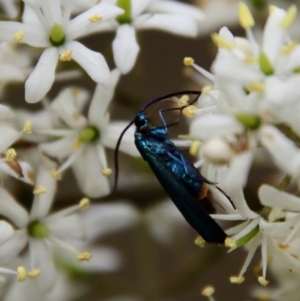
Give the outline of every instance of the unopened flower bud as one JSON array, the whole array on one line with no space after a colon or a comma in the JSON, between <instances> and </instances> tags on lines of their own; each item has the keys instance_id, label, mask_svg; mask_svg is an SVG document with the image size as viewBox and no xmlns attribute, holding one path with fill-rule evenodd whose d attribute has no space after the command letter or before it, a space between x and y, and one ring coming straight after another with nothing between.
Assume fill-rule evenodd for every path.
<instances>
[{"instance_id":1,"label":"unopened flower bud","mask_svg":"<svg viewBox=\"0 0 300 301\"><path fill-rule=\"evenodd\" d=\"M205 158L206 159L212 163L218 165L227 164L231 161L233 154L233 153L229 145L223 139L219 138L213 138L204 144L202 148L202 153Z\"/></svg>"}]
</instances>

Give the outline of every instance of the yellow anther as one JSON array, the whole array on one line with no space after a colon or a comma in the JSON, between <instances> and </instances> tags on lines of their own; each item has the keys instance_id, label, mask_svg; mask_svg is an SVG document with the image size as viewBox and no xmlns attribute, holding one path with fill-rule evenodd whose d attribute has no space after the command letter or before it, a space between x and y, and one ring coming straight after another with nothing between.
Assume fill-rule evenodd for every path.
<instances>
[{"instance_id":1,"label":"yellow anther","mask_svg":"<svg viewBox=\"0 0 300 301\"><path fill-rule=\"evenodd\" d=\"M230 41L221 36L217 33L213 33L211 36L212 40L217 47L221 47L229 49L233 49L234 48L234 44Z\"/></svg>"},{"instance_id":2,"label":"yellow anther","mask_svg":"<svg viewBox=\"0 0 300 301\"><path fill-rule=\"evenodd\" d=\"M235 241L229 237L228 236L225 240L225 247L226 247L234 249L237 247L236 241Z\"/></svg>"},{"instance_id":3,"label":"yellow anther","mask_svg":"<svg viewBox=\"0 0 300 301\"><path fill-rule=\"evenodd\" d=\"M92 256L89 252L85 251L83 252L78 253L76 257L78 261L82 262L87 261L91 261L89 260L93 257Z\"/></svg>"},{"instance_id":4,"label":"yellow anther","mask_svg":"<svg viewBox=\"0 0 300 301\"><path fill-rule=\"evenodd\" d=\"M271 14L277 10L279 8L277 6L273 5L269 5L269 14Z\"/></svg>"},{"instance_id":5,"label":"yellow anther","mask_svg":"<svg viewBox=\"0 0 300 301\"><path fill-rule=\"evenodd\" d=\"M255 56L247 55L244 57L244 60L246 63L253 64L257 62L257 58Z\"/></svg>"},{"instance_id":6,"label":"yellow anther","mask_svg":"<svg viewBox=\"0 0 300 301\"><path fill-rule=\"evenodd\" d=\"M102 175L107 176L111 175L112 174L112 170L110 168L106 168L101 170Z\"/></svg>"},{"instance_id":7,"label":"yellow anther","mask_svg":"<svg viewBox=\"0 0 300 301\"><path fill-rule=\"evenodd\" d=\"M27 277L28 277L32 279L33 279L37 278L40 274L40 270L38 269L35 269L31 270L31 271L27 273Z\"/></svg>"},{"instance_id":8,"label":"yellow anther","mask_svg":"<svg viewBox=\"0 0 300 301\"><path fill-rule=\"evenodd\" d=\"M183 115L189 118L192 118L194 116L195 112L198 109L194 106L193 105L189 106L183 109L182 114L183 112Z\"/></svg>"},{"instance_id":9,"label":"yellow anther","mask_svg":"<svg viewBox=\"0 0 300 301\"><path fill-rule=\"evenodd\" d=\"M195 244L201 248L203 248L205 246L205 242L203 238L201 236L197 236L197 238L195 240Z\"/></svg>"},{"instance_id":10,"label":"yellow anther","mask_svg":"<svg viewBox=\"0 0 300 301\"><path fill-rule=\"evenodd\" d=\"M298 46L299 42L295 40L293 41L292 41L286 45L282 46L280 50L281 54L289 54Z\"/></svg>"},{"instance_id":11,"label":"yellow anther","mask_svg":"<svg viewBox=\"0 0 300 301\"><path fill-rule=\"evenodd\" d=\"M255 23L254 19L249 9L245 3L241 2L239 2L239 22L240 24L243 29L247 29L252 27L256 24Z\"/></svg>"},{"instance_id":12,"label":"yellow anther","mask_svg":"<svg viewBox=\"0 0 300 301\"><path fill-rule=\"evenodd\" d=\"M279 246L277 247L284 251L286 251L290 250L291 246L290 244L282 244L278 243L277 245Z\"/></svg>"},{"instance_id":13,"label":"yellow anther","mask_svg":"<svg viewBox=\"0 0 300 301\"><path fill-rule=\"evenodd\" d=\"M215 291L214 287L210 286L208 286L204 288L201 293L203 296L209 297L213 295Z\"/></svg>"},{"instance_id":14,"label":"yellow anther","mask_svg":"<svg viewBox=\"0 0 300 301\"><path fill-rule=\"evenodd\" d=\"M39 195L43 194L47 192L46 188L42 186L37 186L39 187L34 188L33 193L35 195Z\"/></svg>"},{"instance_id":15,"label":"yellow anther","mask_svg":"<svg viewBox=\"0 0 300 301\"><path fill-rule=\"evenodd\" d=\"M72 52L71 50L68 50L64 51L64 52L60 54L60 61L71 61L72 59Z\"/></svg>"},{"instance_id":16,"label":"yellow anther","mask_svg":"<svg viewBox=\"0 0 300 301\"><path fill-rule=\"evenodd\" d=\"M207 85L202 88L202 93L206 95L213 89L213 87L209 85Z\"/></svg>"},{"instance_id":17,"label":"yellow anther","mask_svg":"<svg viewBox=\"0 0 300 301\"><path fill-rule=\"evenodd\" d=\"M97 14L93 14L95 15L90 16L88 20L89 20L89 22L93 23L97 23L101 21L103 18L103 17Z\"/></svg>"},{"instance_id":18,"label":"yellow anther","mask_svg":"<svg viewBox=\"0 0 300 301\"><path fill-rule=\"evenodd\" d=\"M32 132L32 122L28 120L26 121L25 122L23 128L23 132L26 134L31 134Z\"/></svg>"},{"instance_id":19,"label":"yellow anther","mask_svg":"<svg viewBox=\"0 0 300 301\"><path fill-rule=\"evenodd\" d=\"M297 14L297 9L296 5L291 5L288 9L286 14L279 24L283 29L287 29L291 27L291 26L294 22L296 18Z\"/></svg>"},{"instance_id":20,"label":"yellow anther","mask_svg":"<svg viewBox=\"0 0 300 301\"><path fill-rule=\"evenodd\" d=\"M90 200L87 198L82 198L79 203L79 209L83 209L88 207L90 204Z\"/></svg>"},{"instance_id":21,"label":"yellow anther","mask_svg":"<svg viewBox=\"0 0 300 301\"><path fill-rule=\"evenodd\" d=\"M6 156L5 160L6 162L10 162L14 160L16 158L17 154L14 148L11 148L6 151Z\"/></svg>"},{"instance_id":22,"label":"yellow anther","mask_svg":"<svg viewBox=\"0 0 300 301\"><path fill-rule=\"evenodd\" d=\"M20 266L17 269L17 280L20 282L24 282L26 278L26 271L24 267Z\"/></svg>"},{"instance_id":23,"label":"yellow anther","mask_svg":"<svg viewBox=\"0 0 300 301\"><path fill-rule=\"evenodd\" d=\"M77 139L70 147L72 149L77 149L81 147L82 146L82 142Z\"/></svg>"},{"instance_id":24,"label":"yellow anther","mask_svg":"<svg viewBox=\"0 0 300 301\"><path fill-rule=\"evenodd\" d=\"M236 276L238 277L234 276L231 276L230 278L230 282L234 284L242 284L240 283L244 282L245 278L242 276Z\"/></svg>"},{"instance_id":25,"label":"yellow anther","mask_svg":"<svg viewBox=\"0 0 300 301\"><path fill-rule=\"evenodd\" d=\"M266 286L269 284L269 281L264 278L265 277L260 276L259 278L258 276L258 281L261 285Z\"/></svg>"},{"instance_id":26,"label":"yellow anther","mask_svg":"<svg viewBox=\"0 0 300 301\"><path fill-rule=\"evenodd\" d=\"M263 84L260 82L254 82L252 83L246 88L250 91L264 92L265 88Z\"/></svg>"},{"instance_id":27,"label":"yellow anther","mask_svg":"<svg viewBox=\"0 0 300 301\"><path fill-rule=\"evenodd\" d=\"M183 95L179 100L178 102L179 106L184 106L188 104L189 99L188 95Z\"/></svg>"},{"instance_id":28,"label":"yellow anther","mask_svg":"<svg viewBox=\"0 0 300 301\"><path fill-rule=\"evenodd\" d=\"M196 141L193 141L189 149L189 153L194 156L196 156L198 153L200 148L201 142L198 140L194 140Z\"/></svg>"},{"instance_id":29,"label":"yellow anther","mask_svg":"<svg viewBox=\"0 0 300 301\"><path fill-rule=\"evenodd\" d=\"M192 66L194 63L194 59L191 57L185 57L183 61L184 65L187 66Z\"/></svg>"},{"instance_id":30,"label":"yellow anther","mask_svg":"<svg viewBox=\"0 0 300 301\"><path fill-rule=\"evenodd\" d=\"M293 254L290 254L293 258L299 260L299 255L295 254L291 253Z\"/></svg>"},{"instance_id":31,"label":"yellow anther","mask_svg":"<svg viewBox=\"0 0 300 301\"><path fill-rule=\"evenodd\" d=\"M58 172L56 168L53 168L51 171L51 175L56 181L57 179L57 181L62 179L62 174Z\"/></svg>"},{"instance_id":32,"label":"yellow anther","mask_svg":"<svg viewBox=\"0 0 300 301\"><path fill-rule=\"evenodd\" d=\"M81 89L77 87L78 88L73 88L72 91L72 96L78 96L81 92L82 89Z\"/></svg>"},{"instance_id":33,"label":"yellow anther","mask_svg":"<svg viewBox=\"0 0 300 301\"><path fill-rule=\"evenodd\" d=\"M13 41L16 43L18 43L22 40L24 36L24 32L23 31L19 31L15 33L13 37Z\"/></svg>"}]
</instances>

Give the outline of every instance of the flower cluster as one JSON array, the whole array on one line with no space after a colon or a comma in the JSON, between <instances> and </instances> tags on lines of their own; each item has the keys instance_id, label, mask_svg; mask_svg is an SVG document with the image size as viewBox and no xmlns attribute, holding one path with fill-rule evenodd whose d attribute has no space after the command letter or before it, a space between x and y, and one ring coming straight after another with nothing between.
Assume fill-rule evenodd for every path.
<instances>
[{"instance_id":1,"label":"flower cluster","mask_svg":"<svg viewBox=\"0 0 300 301\"><path fill-rule=\"evenodd\" d=\"M263 286L268 284L266 277L268 260L271 256L296 274L300 272L299 255L300 199L297 195L284 191L292 181L299 182L300 160L299 137L300 133L299 112L299 58L300 44L290 37L288 31L295 21L297 9L295 5L290 6L286 11L274 6L270 6L269 15L262 33L260 43L256 40L253 30L255 23L248 7L243 3L239 3L239 18L240 24L246 32L246 38L234 36L227 27L223 27L219 32L212 35L212 39L218 48L218 54L213 64L211 73L196 65L192 58L185 58L185 64L192 67L212 83L202 88L202 94L196 106L188 109L184 114L191 117L190 135L194 140L192 150L194 154L199 153L201 159L198 163L206 177L220 186L230 197L235 207L228 208L228 202L217 193L215 197L227 213L212 215L217 219L242 221L225 232L232 238L228 243L232 250L244 245L248 252L245 263L238 276L231 277L231 282L240 283L244 281L244 274L252 259L256 250L260 247L262 260L258 280ZM275 188L264 182L258 189L258 198L263 207L258 213L250 209L243 190L248 180L249 171L258 156L261 161L272 162L284 176Z\"/></svg>"}]
</instances>

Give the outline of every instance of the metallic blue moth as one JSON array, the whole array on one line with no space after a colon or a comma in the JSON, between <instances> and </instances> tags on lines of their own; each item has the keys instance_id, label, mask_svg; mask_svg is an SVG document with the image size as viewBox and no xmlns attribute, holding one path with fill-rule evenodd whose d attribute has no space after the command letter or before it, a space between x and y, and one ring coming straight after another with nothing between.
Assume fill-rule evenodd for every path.
<instances>
[{"instance_id":1,"label":"metallic blue moth","mask_svg":"<svg viewBox=\"0 0 300 301\"><path fill-rule=\"evenodd\" d=\"M153 104L178 95L189 94L197 95L196 101L201 93L197 91L182 91L163 96L153 100L141 109L134 118L122 132L117 143L115 151L115 189L117 184L118 170L118 159L117 161L119 147L123 136L130 126L135 124L136 128L134 136L135 138L135 144L142 157L149 165L159 182L188 223L194 228L205 241L211 243L224 244L225 240L227 236L223 230L205 210L201 203L202 199L206 198L208 189L206 184L214 184L203 177L190 161L189 162L168 137L168 128L176 124L177 122L167 125L162 115L163 111L180 110L180 113L184 107L159 111L164 126L157 127L150 125L147 116L143 113L147 108Z\"/></svg>"}]
</instances>

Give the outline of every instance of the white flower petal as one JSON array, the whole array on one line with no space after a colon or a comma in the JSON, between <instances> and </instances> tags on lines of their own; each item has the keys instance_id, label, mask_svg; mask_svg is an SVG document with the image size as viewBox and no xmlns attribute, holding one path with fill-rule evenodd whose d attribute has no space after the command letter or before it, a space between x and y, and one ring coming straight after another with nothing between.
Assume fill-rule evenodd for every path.
<instances>
[{"instance_id":1,"label":"white flower petal","mask_svg":"<svg viewBox=\"0 0 300 301\"><path fill-rule=\"evenodd\" d=\"M54 200L54 196L56 191L56 181L51 174L51 170L43 166L43 163L41 163L37 175L36 183L36 187L43 187L46 189L46 193L43 193L39 195L36 195L34 198L33 204L31 209L30 218L31 221L44 218L47 215Z\"/></svg>"},{"instance_id":2,"label":"white flower petal","mask_svg":"<svg viewBox=\"0 0 300 301\"><path fill-rule=\"evenodd\" d=\"M187 16L188 16L194 19L198 22L201 22L205 20L205 16L201 9L193 5L188 4L180 2L167 0L161 0L159 1L151 1L149 7L148 5L147 10L148 12L157 13L168 13L181 14Z\"/></svg>"},{"instance_id":3,"label":"white flower petal","mask_svg":"<svg viewBox=\"0 0 300 301\"><path fill-rule=\"evenodd\" d=\"M44 50L35 68L27 80L25 84L25 100L30 103L35 103L42 99L50 89L53 83L55 75L55 71L59 55L56 47L52 47Z\"/></svg>"},{"instance_id":4,"label":"white flower petal","mask_svg":"<svg viewBox=\"0 0 300 301\"><path fill-rule=\"evenodd\" d=\"M104 87L100 84L97 85L92 99L91 102L88 113L88 118L90 123L99 127L100 129L103 122L103 118L112 99L115 89L120 77L120 72L118 69L114 69L111 73L111 86L110 88L106 88Z\"/></svg>"},{"instance_id":5,"label":"white flower petal","mask_svg":"<svg viewBox=\"0 0 300 301\"><path fill-rule=\"evenodd\" d=\"M80 217L77 215L73 214L73 215L57 218L59 219L51 219L47 222L48 221L45 221L45 225L47 226L50 231L51 235L63 240L70 239L83 240L85 237L85 230Z\"/></svg>"},{"instance_id":6,"label":"white flower petal","mask_svg":"<svg viewBox=\"0 0 300 301\"><path fill-rule=\"evenodd\" d=\"M18 32L22 32L24 34L20 42L28 44L34 47L45 47L49 46L50 42L48 41L47 40L46 36L42 28L33 26L29 24L19 23L21 22L5 21L0 21L0 40L3 41L14 42L14 35L18 33Z\"/></svg>"},{"instance_id":7,"label":"white flower petal","mask_svg":"<svg viewBox=\"0 0 300 301\"><path fill-rule=\"evenodd\" d=\"M280 169L289 174L292 175L299 173L300 169L300 151L293 142L284 135L276 128L270 125L264 125L261 131L261 142L266 148L272 156L275 163Z\"/></svg>"},{"instance_id":8,"label":"white flower petal","mask_svg":"<svg viewBox=\"0 0 300 301\"><path fill-rule=\"evenodd\" d=\"M112 45L113 49L114 58L116 66L120 69L123 74L129 73L133 67L136 61L140 48L138 44L136 38L135 28L128 24L120 25L117 30L116 37L114 40Z\"/></svg>"},{"instance_id":9,"label":"white flower petal","mask_svg":"<svg viewBox=\"0 0 300 301\"><path fill-rule=\"evenodd\" d=\"M220 190L215 187L215 185L209 185L209 189L212 193L213 195L213 199L216 200L220 207L224 210L229 214L235 214L237 213L233 206L229 200L227 196L224 195Z\"/></svg>"},{"instance_id":10,"label":"white flower petal","mask_svg":"<svg viewBox=\"0 0 300 301\"><path fill-rule=\"evenodd\" d=\"M67 125L69 127L76 129L82 128L87 123L86 119L77 108L76 104L78 97L85 102L88 98L88 91L81 89L79 91L74 89L75 88L71 87L63 90L54 100L51 105L51 109L56 112L56 113Z\"/></svg>"},{"instance_id":11,"label":"white flower petal","mask_svg":"<svg viewBox=\"0 0 300 301\"><path fill-rule=\"evenodd\" d=\"M270 104L276 107L277 105L280 109L280 106L285 107L289 105L292 105L298 101L300 97L299 87L300 83L300 74L295 74L288 77L278 77L274 76L266 78L265 88L267 100ZM289 95L289 97L285 96Z\"/></svg>"},{"instance_id":12,"label":"white flower petal","mask_svg":"<svg viewBox=\"0 0 300 301\"><path fill-rule=\"evenodd\" d=\"M98 24L101 26L104 22L104 24L111 19L123 13L123 9L119 8L118 6L112 5L105 3L98 3L91 8L80 14L76 17L71 20L69 29L70 33L70 39L74 39L85 34L90 31L94 26L96 32ZM99 15L103 19L98 23L93 23L89 21L89 18L95 15Z\"/></svg>"},{"instance_id":13,"label":"white flower petal","mask_svg":"<svg viewBox=\"0 0 300 301\"><path fill-rule=\"evenodd\" d=\"M23 250L26 245L28 241L28 239L27 230L22 229L24 230L19 230L15 231L13 237L10 239L5 243L0 246L0 258L1 262L9 262L17 257L22 250Z\"/></svg>"},{"instance_id":14,"label":"white flower petal","mask_svg":"<svg viewBox=\"0 0 300 301\"><path fill-rule=\"evenodd\" d=\"M282 9L276 8L269 16L266 23L263 33L262 46L263 44L263 50L267 55L271 62L272 63L274 63L276 59L280 49L282 46L284 41L285 33L285 29L280 26L280 22L284 17L287 13Z\"/></svg>"},{"instance_id":15,"label":"white flower petal","mask_svg":"<svg viewBox=\"0 0 300 301\"><path fill-rule=\"evenodd\" d=\"M298 220L299 222L299 216L295 216L291 218L284 222L280 222L270 223L266 221L263 219L260 220L260 230L263 234L273 238L277 240L283 244L285 242L284 241L291 231L291 230L295 225ZM299 233L298 236L299 238Z\"/></svg>"},{"instance_id":16,"label":"white flower petal","mask_svg":"<svg viewBox=\"0 0 300 301\"><path fill-rule=\"evenodd\" d=\"M29 220L29 217L27 212L21 205L17 203L13 197L5 190L2 188L0 188L0 214L2 215L13 222L16 226L20 228L24 228L27 224Z\"/></svg>"},{"instance_id":17,"label":"white flower petal","mask_svg":"<svg viewBox=\"0 0 300 301\"><path fill-rule=\"evenodd\" d=\"M70 135L54 141L53 142L45 143L40 144L40 150L45 153L56 158L63 159L69 156L74 150L72 147L76 141L77 137L77 132L74 131L74 135Z\"/></svg>"},{"instance_id":18,"label":"white flower petal","mask_svg":"<svg viewBox=\"0 0 300 301\"><path fill-rule=\"evenodd\" d=\"M0 126L0 138L1 136L0 143L0 153L4 153L10 146L20 138L20 132L19 132L12 127L11 125L3 123L1 123Z\"/></svg>"},{"instance_id":19,"label":"white flower petal","mask_svg":"<svg viewBox=\"0 0 300 301\"><path fill-rule=\"evenodd\" d=\"M121 133L127 125L129 123L120 121L115 121L117 122L112 122L107 125L103 131L102 142L104 146L113 149L117 146L116 145L117 141ZM122 141L120 145L120 149L121 151L130 155L139 157L141 155L140 154L135 145L134 140L134 133L135 129L131 126L124 135Z\"/></svg>"},{"instance_id":20,"label":"white flower petal","mask_svg":"<svg viewBox=\"0 0 300 301\"><path fill-rule=\"evenodd\" d=\"M242 188L235 188L235 189L231 191L227 191L226 189L226 192L230 197L235 206L237 211L245 218L250 219L254 219L259 216L258 215L248 207L248 205L244 197L244 194Z\"/></svg>"},{"instance_id":21,"label":"white flower petal","mask_svg":"<svg viewBox=\"0 0 300 301\"><path fill-rule=\"evenodd\" d=\"M145 11L148 6L152 1L153 0L131 0L131 18L134 19L144 11Z\"/></svg>"},{"instance_id":22,"label":"white flower petal","mask_svg":"<svg viewBox=\"0 0 300 301\"><path fill-rule=\"evenodd\" d=\"M152 207L151 209L147 211L145 215L145 219L148 225L150 231L154 238L164 245L168 244L172 244L172 242L177 235L181 228L184 232L184 227L180 227L186 224L185 220L179 211L174 204L170 201L166 201Z\"/></svg>"},{"instance_id":23,"label":"white flower petal","mask_svg":"<svg viewBox=\"0 0 300 301\"><path fill-rule=\"evenodd\" d=\"M276 240L272 239L269 239L268 241L268 245L270 253L277 257L280 261L282 263L286 265L289 269L298 273L300 272L300 262L298 259L291 255L291 253L286 251L283 251L278 244Z\"/></svg>"},{"instance_id":24,"label":"white flower petal","mask_svg":"<svg viewBox=\"0 0 300 301\"><path fill-rule=\"evenodd\" d=\"M120 230L121 229L125 229L133 225L137 222L139 218L139 214L137 210L131 205L127 203L123 202L113 202L115 203L105 204L91 205L88 209L82 212L82 220L87 232L87 237L89 241L105 236ZM97 226L97 225L101 224L101 227Z\"/></svg>"},{"instance_id":25,"label":"white flower petal","mask_svg":"<svg viewBox=\"0 0 300 301\"><path fill-rule=\"evenodd\" d=\"M253 159L254 154L254 150L250 150L250 151L243 152L234 156L231 162L227 172L226 177L222 183L222 188L226 191L228 191L234 189L234 187L242 187L244 188L247 182L249 171L251 167Z\"/></svg>"},{"instance_id":26,"label":"white flower petal","mask_svg":"<svg viewBox=\"0 0 300 301\"><path fill-rule=\"evenodd\" d=\"M191 37L195 37L198 32L198 26L196 21L187 16L176 14L156 14L152 15L150 14L148 15L142 15L136 18L137 19L133 22L133 26L138 29L156 29L169 32L174 34Z\"/></svg>"},{"instance_id":27,"label":"white flower petal","mask_svg":"<svg viewBox=\"0 0 300 301\"><path fill-rule=\"evenodd\" d=\"M75 175L79 184L80 188L85 195L92 197L98 197L107 195L110 191L108 180L106 176L102 175L101 171L103 167L101 165L97 152L96 148L93 146L86 146L83 150L81 154L76 160L73 164L73 167Z\"/></svg>"},{"instance_id":28,"label":"white flower petal","mask_svg":"<svg viewBox=\"0 0 300 301\"><path fill-rule=\"evenodd\" d=\"M64 47L68 50L72 50L72 57L88 74L95 82L103 84L105 87L109 87L111 83L110 80L110 72L107 64L105 59L102 54L91 50L86 47L80 43L76 41L69 41Z\"/></svg>"},{"instance_id":29,"label":"white flower petal","mask_svg":"<svg viewBox=\"0 0 300 301\"><path fill-rule=\"evenodd\" d=\"M229 115L220 115L216 114L214 115L204 115L197 118L193 120L190 126L190 134L195 137L205 141L211 138L216 136L220 136L225 134L229 134L242 133L243 129L242 125L236 120Z\"/></svg>"},{"instance_id":30,"label":"white flower petal","mask_svg":"<svg viewBox=\"0 0 300 301\"><path fill-rule=\"evenodd\" d=\"M83 262L77 265L79 269L88 272L111 272L116 270L120 268L121 264L121 258L119 252L111 248L103 247L93 247L88 249L91 252L92 256L91 260L88 262Z\"/></svg>"},{"instance_id":31,"label":"white flower petal","mask_svg":"<svg viewBox=\"0 0 300 301\"><path fill-rule=\"evenodd\" d=\"M37 283L39 290L44 294L50 292L53 288L55 284L56 280L57 274L52 254L45 240L41 239L30 238L29 243L31 260L33 265L32 269L36 268L40 270L40 274L35 280Z\"/></svg>"},{"instance_id":32,"label":"white flower petal","mask_svg":"<svg viewBox=\"0 0 300 301\"><path fill-rule=\"evenodd\" d=\"M5 243L10 239L12 238L14 234L14 230L10 224L5 221L0 220L0 246Z\"/></svg>"},{"instance_id":33,"label":"white flower petal","mask_svg":"<svg viewBox=\"0 0 300 301\"><path fill-rule=\"evenodd\" d=\"M262 205L273 208L273 207L277 207L288 211L300 211L300 198L293 195L289 193L282 191L279 190L269 185L265 184L261 185L258 191L258 195L260 199Z\"/></svg>"},{"instance_id":34,"label":"white flower petal","mask_svg":"<svg viewBox=\"0 0 300 301\"><path fill-rule=\"evenodd\" d=\"M1 69L0 80L1 82L20 81L24 81L25 79L25 74L19 67L8 64L2 63L0 63L0 71Z\"/></svg>"}]
</instances>

